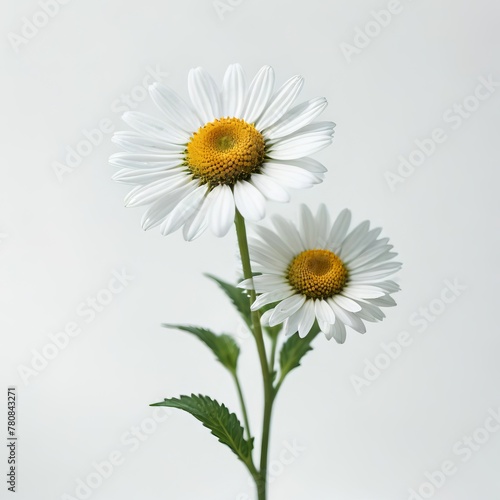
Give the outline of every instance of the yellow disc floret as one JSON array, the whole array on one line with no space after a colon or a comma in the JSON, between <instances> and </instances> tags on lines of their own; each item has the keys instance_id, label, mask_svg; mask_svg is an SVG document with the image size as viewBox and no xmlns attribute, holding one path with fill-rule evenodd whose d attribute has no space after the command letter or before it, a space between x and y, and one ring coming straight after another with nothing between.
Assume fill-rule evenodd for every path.
<instances>
[{"instance_id":1,"label":"yellow disc floret","mask_svg":"<svg viewBox=\"0 0 500 500\"><path fill-rule=\"evenodd\" d=\"M239 180L246 180L254 173L258 172L265 158L265 142L261 133L252 125L239 118L221 118L206 124L193 134L187 146L185 154L186 164L196 178L200 178L203 183L215 185L222 184L233 185Z\"/></svg>"},{"instance_id":2,"label":"yellow disc floret","mask_svg":"<svg viewBox=\"0 0 500 500\"><path fill-rule=\"evenodd\" d=\"M328 250L321 249L305 250L297 255L288 267L288 280L291 286L298 292L309 298L316 299L325 299L341 292L345 285L348 277L348 272L342 260L334 253Z\"/></svg>"}]
</instances>

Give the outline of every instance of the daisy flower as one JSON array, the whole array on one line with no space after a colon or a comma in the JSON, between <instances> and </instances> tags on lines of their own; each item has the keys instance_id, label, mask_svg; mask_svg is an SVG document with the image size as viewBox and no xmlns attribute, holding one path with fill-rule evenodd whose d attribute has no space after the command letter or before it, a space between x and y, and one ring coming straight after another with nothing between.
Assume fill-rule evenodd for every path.
<instances>
[{"instance_id":1,"label":"daisy flower","mask_svg":"<svg viewBox=\"0 0 500 500\"><path fill-rule=\"evenodd\" d=\"M398 255L392 251L387 238L379 238L381 228L370 229L370 221L363 221L350 232L351 212L347 209L341 212L332 226L325 204L321 205L315 218L306 206L301 206L300 222L298 228L278 215L272 218L276 233L264 227L255 227L257 235L250 240L250 255L256 272L261 274L239 284L242 288L253 289L260 294L252 306L253 311L270 304L275 306L263 313L262 322L271 326L282 324L286 337L298 331L300 337L306 337L316 320L327 339L335 338L338 343L344 343L346 336L346 325L363 334L366 330L364 321L379 322L386 316L380 308L397 305L390 295L399 290L399 286L386 278L400 269L401 263L391 260Z\"/></svg>"},{"instance_id":2,"label":"daisy flower","mask_svg":"<svg viewBox=\"0 0 500 500\"><path fill-rule=\"evenodd\" d=\"M268 66L262 67L248 86L241 66L233 63L226 70L221 90L204 68L191 69L188 79L189 104L168 87L160 83L153 83L149 89L152 99L163 114L162 119L135 112L126 112L122 118L135 131L116 133L113 139L124 151L111 156L110 164L122 168L113 177L116 181L136 185L125 198L127 207L148 206L142 220L143 229L159 226L162 234L167 235L183 227L183 235L187 241L196 238L209 226L216 236L225 236L233 222L236 208L247 220L256 221L264 217L266 199L282 202L290 200L287 188L307 188L322 182L326 168L309 156L331 144L334 126L332 122L313 122L327 105L326 98L315 98L293 106L303 84L303 78L295 75L274 92L274 70Z\"/></svg>"}]
</instances>

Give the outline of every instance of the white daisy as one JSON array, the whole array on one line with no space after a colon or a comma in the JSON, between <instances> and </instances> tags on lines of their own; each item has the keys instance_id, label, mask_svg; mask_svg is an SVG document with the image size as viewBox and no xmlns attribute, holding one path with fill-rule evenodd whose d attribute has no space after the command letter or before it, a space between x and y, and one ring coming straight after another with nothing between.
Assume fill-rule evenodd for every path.
<instances>
[{"instance_id":1,"label":"white daisy","mask_svg":"<svg viewBox=\"0 0 500 500\"><path fill-rule=\"evenodd\" d=\"M247 220L256 221L265 216L265 199L284 202L290 198L286 188L307 188L323 181L325 166L308 156L330 145L334 126L332 122L312 122L327 106L326 98L315 98L292 107L303 85L303 78L295 75L274 92L274 70L268 66L262 67L248 87L241 66L233 63L226 71L221 90L204 68L191 69L188 79L188 88L191 104L186 103L177 93L161 83L152 84L149 90L153 100L163 113L162 119L135 112L126 112L123 118L136 132L117 132L113 139L124 151L111 156L110 163L122 169L113 176L116 181L136 185L124 200L127 207L148 206L141 224L145 230L160 225L162 234L167 235L182 227L185 240L197 238L209 226L217 236L226 235L233 221L236 207Z\"/></svg>"},{"instance_id":2,"label":"white daisy","mask_svg":"<svg viewBox=\"0 0 500 500\"><path fill-rule=\"evenodd\" d=\"M399 286L386 278L400 269L402 263L391 261L397 254L392 251L387 238L379 238L381 228L370 229L370 221L364 221L349 232L351 213L348 209L341 212L332 226L326 207L321 205L315 218L306 206L302 206L299 228L277 215L272 218L276 233L264 227L255 227L257 237L250 240L250 255L256 272L261 273L250 280L243 281L239 287L255 290L260 295L251 307L255 311L271 303L275 306L263 313L262 322L274 326L283 323L284 335L289 336L298 331L300 337L306 336L316 321L328 339L335 338L337 342L344 343L346 336L346 325L361 333L367 331L363 321L377 322L386 317L380 308L397 305L390 295L399 290Z\"/></svg>"}]
</instances>

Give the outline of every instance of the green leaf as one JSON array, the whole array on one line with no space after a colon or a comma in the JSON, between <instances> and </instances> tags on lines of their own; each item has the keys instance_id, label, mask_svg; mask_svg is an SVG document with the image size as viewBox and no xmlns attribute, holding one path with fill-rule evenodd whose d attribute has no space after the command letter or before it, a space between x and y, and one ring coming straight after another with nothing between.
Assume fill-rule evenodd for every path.
<instances>
[{"instance_id":1,"label":"green leaf","mask_svg":"<svg viewBox=\"0 0 500 500\"><path fill-rule=\"evenodd\" d=\"M252 460L253 438L247 441L244 437L244 430L240 422L235 414L230 412L226 406L206 396L193 394L190 396L183 395L178 398L167 398L162 402L153 404L150 406L165 406L180 409L189 413L201 422L206 427L211 430L212 434L217 437L220 442L228 446L244 463L249 464Z\"/></svg>"},{"instance_id":2,"label":"green leaf","mask_svg":"<svg viewBox=\"0 0 500 500\"><path fill-rule=\"evenodd\" d=\"M312 350L311 344L314 339L319 333L319 328L316 324L305 338L300 338L297 333L293 335L284 343L280 352L280 358L281 380L291 371L299 366L302 359L308 352Z\"/></svg>"},{"instance_id":3,"label":"green leaf","mask_svg":"<svg viewBox=\"0 0 500 500\"><path fill-rule=\"evenodd\" d=\"M218 361L234 374L236 372L238 359L241 350L234 340L230 335L224 334L218 335L207 329L193 326L166 324L162 324L163 327L181 330L182 331L188 332L194 335L213 351Z\"/></svg>"},{"instance_id":4,"label":"green leaf","mask_svg":"<svg viewBox=\"0 0 500 500\"><path fill-rule=\"evenodd\" d=\"M218 278L210 274L206 274L206 276L216 282L219 286L226 294L230 299L250 329L252 329L252 325L250 305L249 297L245 291Z\"/></svg>"}]
</instances>

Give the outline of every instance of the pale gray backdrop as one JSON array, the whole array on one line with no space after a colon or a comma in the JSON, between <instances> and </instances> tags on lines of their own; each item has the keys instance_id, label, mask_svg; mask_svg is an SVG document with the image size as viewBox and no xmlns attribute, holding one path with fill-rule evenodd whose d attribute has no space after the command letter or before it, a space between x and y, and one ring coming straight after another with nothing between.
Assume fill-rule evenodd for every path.
<instances>
[{"instance_id":1,"label":"pale gray backdrop","mask_svg":"<svg viewBox=\"0 0 500 500\"><path fill-rule=\"evenodd\" d=\"M1 70L2 179L0 190L1 437L6 434L6 387L18 386L18 500L254 499L245 469L196 420L181 412L155 413L147 404L190 391L212 395L238 411L231 380L203 346L187 335L159 328L164 321L205 325L219 331L237 331L244 352L241 368L255 432L260 430L261 393L254 345L225 299L201 273L208 271L229 280L237 279L235 235L219 240L208 233L194 243L185 243L179 233L164 239L156 229L145 234L139 227L142 210L122 208L126 187L112 183L110 130L122 128L120 114L127 109L153 111L144 89L151 74L185 94L189 68L203 64L220 82L227 64L240 61L250 77L262 64L274 65L279 84L297 72L307 78L302 98L325 95L330 103L324 117L337 123L334 145L316 156L330 169L324 184L309 191L294 193L291 205L269 204L269 211L294 217L301 201L315 208L323 200L334 214L349 206L357 222L367 218L384 227L404 262L397 308L388 310L385 323L370 326L364 337L351 331L343 347L319 337L301 369L288 378L277 404L271 453L271 500L419 500L499 500L500 492L498 469L500 447L499 340L497 323L499 254L498 219L500 76L498 27L500 7L496 0L337 0L333 1L247 0L109 0L1 1ZM1 438L1 498L15 498L6 490L6 442ZM92 296L104 303L91 310ZM69 149L80 151L81 157L68 157ZM405 158L418 166L400 167Z\"/></svg>"}]
</instances>

